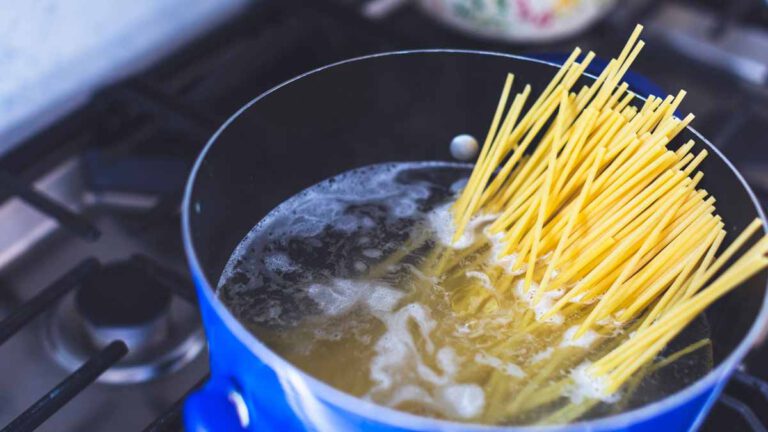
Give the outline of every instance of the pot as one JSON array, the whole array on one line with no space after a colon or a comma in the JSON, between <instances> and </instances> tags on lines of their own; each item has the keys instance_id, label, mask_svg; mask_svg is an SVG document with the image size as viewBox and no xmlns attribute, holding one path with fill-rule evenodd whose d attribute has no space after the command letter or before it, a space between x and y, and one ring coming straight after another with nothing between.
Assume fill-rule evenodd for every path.
<instances>
[{"instance_id":1,"label":"pot","mask_svg":"<svg viewBox=\"0 0 768 432\"><path fill-rule=\"evenodd\" d=\"M183 206L183 237L209 343L211 376L207 384L185 402L185 423L188 431L241 430L257 431L320 430L337 431L532 430L526 427L508 428L444 421L397 411L345 394L292 366L252 335L215 296L215 285L234 248L258 221L282 201L314 183L351 168L388 161L450 160L449 142L461 132L482 137L495 104L499 88L507 72L515 73L517 83L528 83L540 91L556 71L554 63L503 54L447 50L386 53L355 59L317 69L287 82L254 99L235 114L214 134L197 160L187 184ZM694 430L700 425L731 374L756 341L767 321L766 276L763 272L715 303L705 312L711 328L714 366L705 376L665 398L614 416L544 429L571 431L611 431ZM689 127L676 138L671 147L694 138L696 152L705 148L711 153L700 168L706 173L701 186L717 198L729 242L756 217L764 217L755 196L730 162L701 135Z\"/></svg>"}]
</instances>

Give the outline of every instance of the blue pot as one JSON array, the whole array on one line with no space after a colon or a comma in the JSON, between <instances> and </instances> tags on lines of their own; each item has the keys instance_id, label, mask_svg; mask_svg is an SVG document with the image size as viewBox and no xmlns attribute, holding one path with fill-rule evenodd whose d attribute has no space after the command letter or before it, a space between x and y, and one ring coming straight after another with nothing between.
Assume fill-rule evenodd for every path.
<instances>
[{"instance_id":1,"label":"blue pot","mask_svg":"<svg viewBox=\"0 0 768 432\"><path fill-rule=\"evenodd\" d=\"M389 409L344 393L311 377L282 359L245 329L215 296L214 288L232 251L253 225L279 203L304 188L347 169L390 160L449 160L448 144L458 132L481 136L498 96L498 89L507 71L516 74L516 83L529 83L540 90L555 72L552 63L509 55L463 51L433 50L383 54L346 61L315 70L285 83L254 99L229 119L209 141L195 165L187 185L183 207L183 237L209 343L211 376L206 385L186 401L184 419L188 431L413 430L532 430L526 427L508 428L435 420ZM714 304L706 312L711 328L715 366L708 374L666 398L618 415L561 426L539 427L535 430L645 431L696 430L737 365L757 340L767 321L766 278L762 273ZM696 147L710 152L701 169L706 173L702 186L717 198L730 241L755 217L763 217L759 204L747 184L721 153L690 127L678 137L679 142L696 139Z\"/></svg>"}]
</instances>

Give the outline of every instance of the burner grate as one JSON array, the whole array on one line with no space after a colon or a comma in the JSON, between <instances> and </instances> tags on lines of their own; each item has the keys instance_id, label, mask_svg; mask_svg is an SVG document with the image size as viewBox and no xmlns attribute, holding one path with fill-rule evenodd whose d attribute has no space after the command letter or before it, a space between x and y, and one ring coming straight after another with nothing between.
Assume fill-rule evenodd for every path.
<instances>
[{"instance_id":1,"label":"burner grate","mask_svg":"<svg viewBox=\"0 0 768 432\"><path fill-rule=\"evenodd\" d=\"M182 430L183 425L182 412L185 399L204 384L208 378L208 375L206 375L186 393L169 407L168 409L145 428L143 432L169 432Z\"/></svg>"},{"instance_id":2,"label":"burner grate","mask_svg":"<svg viewBox=\"0 0 768 432\"><path fill-rule=\"evenodd\" d=\"M58 300L77 286L86 277L94 273L101 266L96 259L91 258L84 261L20 307L14 312L0 323L0 344L5 342L32 320L40 315L50 307Z\"/></svg>"},{"instance_id":3,"label":"burner grate","mask_svg":"<svg viewBox=\"0 0 768 432\"><path fill-rule=\"evenodd\" d=\"M21 432L34 430L96 380L111 367L115 365L129 353L129 348L123 340L113 340L97 353L92 356L77 369L4 427L0 432ZM57 279L38 294L20 306L7 317L0 322L0 345L7 341L36 318L48 311L64 296L80 286L103 267L96 258L88 258ZM143 255L138 254L131 257L132 261L143 267L149 275L168 288L170 292L189 303L196 304L195 294L190 281L172 270ZM157 431L170 431L181 430L181 412L184 398L206 381L207 375L148 426L146 430Z\"/></svg>"},{"instance_id":4,"label":"burner grate","mask_svg":"<svg viewBox=\"0 0 768 432\"><path fill-rule=\"evenodd\" d=\"M41 398L4 428L1 432L33 431L99 377L103 372L116 363L128 353L128 349L124 342L117 340L112 342L101 351L90 359L78 369Z\"/></svg>"},{"instance_id":5,"label":"burner grate","mask_svg":"<svg viewBox=\"0 0 768 432\"><path fill-rule=\"evenodd\" d=\"M48 197L6 172L0 171L0 191L5 191L10 194L17 196L33 207L57 221L63 227L71 232L88 241L95 241L100 237L101 233L88 219L72 211Z\"/></svg>"}]
</instances>

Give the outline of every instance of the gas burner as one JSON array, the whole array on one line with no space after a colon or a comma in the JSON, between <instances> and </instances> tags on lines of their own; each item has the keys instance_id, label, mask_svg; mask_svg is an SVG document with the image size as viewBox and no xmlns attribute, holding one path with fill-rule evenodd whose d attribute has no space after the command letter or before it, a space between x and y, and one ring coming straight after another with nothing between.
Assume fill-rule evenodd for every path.
<instances>
[{"instance_id":1,"label":"gas burner","mask_svg":"<svg viewBox=\"0 0 768 432\"><path fill-rule=\"evenodd\" d=\"M46 328L46 342L56 361L69 371L73 371L112 341L121 340L128 346L129 352L122 360L109 369L98 380L102 382L120 384L136 383L150 380L177 370L191 361L204 348L204 339L195 308L189 301L174 295L164 281L154 276L138 258L110 263L84 282L76 292L65 297L49 315Z\"/></svg>"}]
</instances>

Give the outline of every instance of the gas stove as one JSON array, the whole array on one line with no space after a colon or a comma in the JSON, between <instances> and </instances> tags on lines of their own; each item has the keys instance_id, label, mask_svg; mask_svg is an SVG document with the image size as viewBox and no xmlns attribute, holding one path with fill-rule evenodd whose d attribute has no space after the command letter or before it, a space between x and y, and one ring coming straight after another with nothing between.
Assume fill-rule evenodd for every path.
<instances>
[{"instance_id":1,"label":"gas stove","mask_svg":"<svg viewBox=\"0 0 768 432\"><path fill-rule=\"evenodd\" d=\"M0 424L8 431L45 430L180 431L182 398L207 378L204 339L180 241L179 208L183 183L196 155L219 124L250 99L282 81L323 64L370 53L406 49L445 47L489 50L556 57L576 45L601 52L614 52L636 21L646 24L651 42L636 69L651 89L675 92L681 87L689 91L686 108L699 115L694 125L726 153L744 173L760 196L768 199L768 151L761 143L768 120L768 60L751 54L768 51L730 48L750 43L759 48L768 41L768 15L758 2L733 2L737 6L684 2L633 1L579 37L543 46L510 45L470 38L433 22L409 2L385 0L361 1L343 0L309 1L257 1L236 17L140 73L99 91L83 106L0 157L0 365ZM765 430L768 423L768 348L757 348L738 371L704 425L704 430Z\"/></svg>"}]
</instances>

